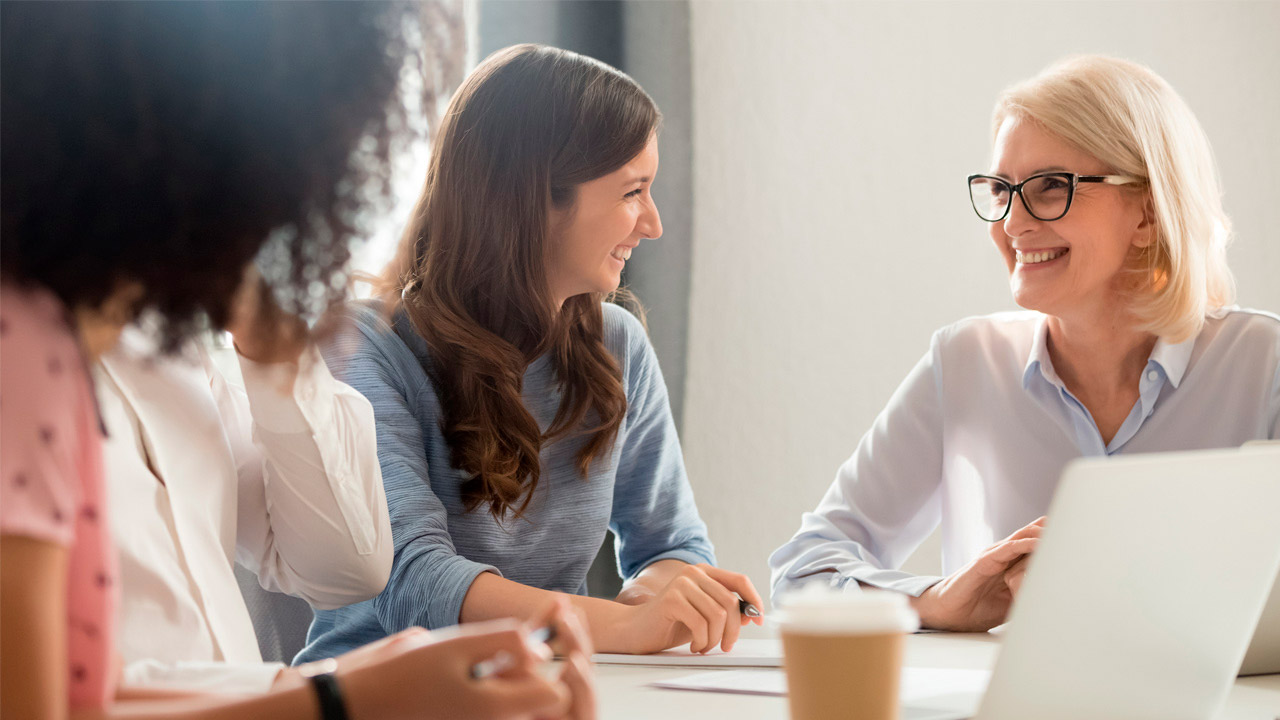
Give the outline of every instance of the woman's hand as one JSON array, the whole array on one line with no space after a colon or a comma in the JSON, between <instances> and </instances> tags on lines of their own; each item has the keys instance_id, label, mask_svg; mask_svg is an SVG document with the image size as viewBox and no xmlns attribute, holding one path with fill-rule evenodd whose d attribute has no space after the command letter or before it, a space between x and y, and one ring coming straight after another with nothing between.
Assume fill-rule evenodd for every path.
<instances>
[{"instance_id":1,"label":"woman's hand","mask_svg":"<svg viewBox=\"0 0 1280 720\"><path fill-rule=\"evenodd\" d=\"M1030 555L1025 555L1009 567L1004 574L1004 580L1010 591L1015 597L1018 593L1025 576L1026 570Z\"/></svg>"},{"instance_id":2,"label":"woman's hand","mask_svg":"<svg viewBox=\"0 0 1280 720\"><path fill-rule=\"evenodd\" d=\"M967 632L982 632L1004 623L1026 566L1024 561L1037 547L1045 519L1041 517L986 550L977 558L963 568L927 590L913 602L923 626L934 629Z\"/></svg>"},{"instance_id":3,"label":"woman's hand","mask_svg":"<svg viewBox=\"0 0 1280 720\"><path fill-rule=\"evenodd\" d=\"M559 677L548 677L541 668L552 655L548 647L531 645L526 627L512 620L479 623L433 632L413 628L340 657L337 675L352 717L400 718L461 717L520 720L538 718L567 718L589 720L594 717L594 691L582 652L580 625L575 627L559 607L545 617L557 626L557 639L567 644L571 658ZM510 667L494 675L475 680L470 673L476 664L502 655L510 658Z\"/></svg>"},{"instance_id":4,"label":"woman's hand","mask_svg":"<svg viewBox=\"0 0 1280 720\"><path fill-rule=\"evenodd\" d=\"M761 618L749 619L739 612L739 597L759 608L763 608L763 601L748 578L744 575L705 564L689 565L681 563L681 567L663 587L655 591L639 583L630 585L618 598L619 602L635 606L629 620L630 653L643 654L661 651L686 643L694 653L705 653L720 645L727 652L737 642L741 627L753 620L762 624Z\"/></svg>"},{"instance_id":5,"label":"woman's hand","mask_svg":"<svg viewBox=\"0 0 1280 720\"><path fill-rule=\"evenodd\" d=\"M270 291L251 262L246 268L241 283L231 303L231 316L225 329L232 334L237 353L252 361L265 364L296 361L306 347L309 337L307 325L298 317L284 313L271 299Z\"/></svg>"},{"instance_id":6,"label":"woman's hand","mask_svg":"<svg viewBox=\"0 0 1280 720\"><path fill-rule=\"evenodd\" d=\"M595 720L597 713L597 703L593 671L590 658L594 651L586 628L584 614L572 606L566 598L558 598L541 619L528 626L534 628L548 626L556 630L551 644L556 653L564 659L558 678L570 692L570 705L564 716L568 720Z\"/></svg>"}]
</instances>

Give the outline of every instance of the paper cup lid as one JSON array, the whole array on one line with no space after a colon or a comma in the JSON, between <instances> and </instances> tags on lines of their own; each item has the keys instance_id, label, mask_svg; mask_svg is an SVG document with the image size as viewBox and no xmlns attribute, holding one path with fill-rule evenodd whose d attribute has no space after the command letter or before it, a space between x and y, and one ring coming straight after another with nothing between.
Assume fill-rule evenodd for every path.
<instances>
[{"instance_id":1,"label":"paper cup lid","mask_svg":"<svg viewBox=\"0 0 1280 720\"><path fill-rule=\"evenodd\" d=\"M919 628L918 614L910 607L908 597L901 593L879 590L867 590L854 587L843 590L836 590L821 584L811 584L782 598L777 609L770 614L772 623L781 631L812 633L913 633Z\"/></svg>"}]
</instances>

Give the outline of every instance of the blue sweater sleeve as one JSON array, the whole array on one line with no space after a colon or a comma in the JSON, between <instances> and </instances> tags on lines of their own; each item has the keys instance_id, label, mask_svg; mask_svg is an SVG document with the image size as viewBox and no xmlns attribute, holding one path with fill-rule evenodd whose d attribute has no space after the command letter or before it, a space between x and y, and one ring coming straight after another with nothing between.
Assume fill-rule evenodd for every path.
<instances>
[{"instance_id":1,"label":"blue sweater sleeve","mask_svg":"<svg viewBox=\"0 0 1280 720\"><path fill-rule=\"evenodd\" d=\"M662 559L676 559L691 563L715 563L714 550L704 523L700 518L686 473L681 449L671 412L667 390L656 355L640 322L626 310L614 305L605 305L605 342L611 347L625 348L624 375L628 407L619 438L621 445L609 528L617 535L617 559L620 572L625 579L633 577L649 565Z\"/></svg>"},{"instance_id":2,"label":"blue sweater sleeve","mask_svg":"<svg viewBox=\"0 0 1280 720\"><path fill-rule=\"evenodd\" d=\"M414 411L415 393L410 390L406 365L417 361L374 308L356 307L354 325L327 344L325 356L338 377L364 395L372 405L375 415L378 452L393 533L394 553L391 574L385 590L372 600L378 621L388 635L416 625L435 629L458 624L464 596L477 575L487 571L501 574L494 566L473 562L457 554L448 530L446 508L430 487L422 426Z\"/></svg>"}]
</instances>

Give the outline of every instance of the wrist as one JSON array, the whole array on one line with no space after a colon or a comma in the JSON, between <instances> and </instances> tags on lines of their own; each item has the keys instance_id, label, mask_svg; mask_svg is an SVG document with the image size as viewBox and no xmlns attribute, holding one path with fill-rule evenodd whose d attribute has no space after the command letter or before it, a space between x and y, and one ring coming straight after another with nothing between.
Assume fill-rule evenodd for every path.
<instances>
[{"instance_id":1,"label":"wrist","mask_svg":"<svg viewBox=\"0 0 1280 720\"><path fill-rule=\"evenodd\" d=\"M937 584L928 588L918 596L910 598L909 604L917 613L922 628L937 629L942 629L938 624L934 613L936 602Z\"/></svg>"},{"instance_id":2,"label":"wrist","mask_svg":"<svg viewBox=\"0 0 1280 720\"><path fill-rule=\"evenodd\" d=\"M271 688L272 691L286 691L307 686L307 680L298 672L296 668L288 667L283 667L277 674L272 683Z\"/></svg>"},{"instance_id":3,"label":"wrist","mask_svg":"<svg viewBox=\"0 0 1280 720\"><path fill-rule=\"evenodd\" d=\"M597 652L630 653L637 644L635 640L639 633L637 627L642 609L640 605L631 605L613 601L605 601L607 605L597 610L589 620L588 633Z\"/></svg>"},{"instance_id":4,"label":"wrist","mask_svg":"<svg viewBox=\"0 0 1280 720\"><path fill-rule=\"evenodd\" d=\"M302 679L310 684L315 696L318 709L317 717L321 720L350 720L351 716L348 712L346 702L338 679L335 673L338 668L338 662L331 658L306 664L298 667L297 672Z\"/></svg>"},{"instance_id":5,"label":"wrist","mask_svg":"<svg viewBox=\"0 0 1280 720\"><path fill-rule=\"evenodd\" d=\"M658 593L653 589L642 583L637 581L625 586L617 596L615 601L624 605L634 606L643 604L653 599Z\"/></svg>"}]
</instances>

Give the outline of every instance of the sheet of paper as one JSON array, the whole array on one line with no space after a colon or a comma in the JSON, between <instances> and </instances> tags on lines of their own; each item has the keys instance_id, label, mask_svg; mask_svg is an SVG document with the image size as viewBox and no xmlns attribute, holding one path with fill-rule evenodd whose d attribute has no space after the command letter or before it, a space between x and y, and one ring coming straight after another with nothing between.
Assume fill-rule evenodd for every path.
<instances>
[{"instance_id":1,"label":"sheet of paper","mask_svg":"<svg viewBox=\"0 0 1280 720\"><path fill-rule=\"evenodd\" d=\"M741 639L728 654L718 649L701 655L691 653L687 647L646 655L634 655L599 653L591 658L597 664L706 667L738 667L777 668L782 666L782 650L780 640L767 638L763 639Z\"/></svg>"},{"instance_id":2,"label":"sheet of paper","mask_svg":"<svg viewBox=\"0 0 1280 720\"><path fill-rule=\"evenodd\" d=\"M700 673L651 683L652 687L667 689L704 691L751 695L786 696L786 684L784 671L777 669L751 669Z\"/></svg>"},{"instance_id":3,"label":"sheet of paper","mask_svg":"<svg viewBox=\"0 0 1280 720\"><path fill-rule=\"evenodd\" d=\"M903 671L900 687L900 699L903 704L920 705L943 699L963 698L973 702L984 692L990 679L990 671L907 667ZM673 679L653 682L651 686L660 688L758 695L784 696L786 692L785 673L779 669L753 669L701 673Z\"/></svg>"}]
</instances>

